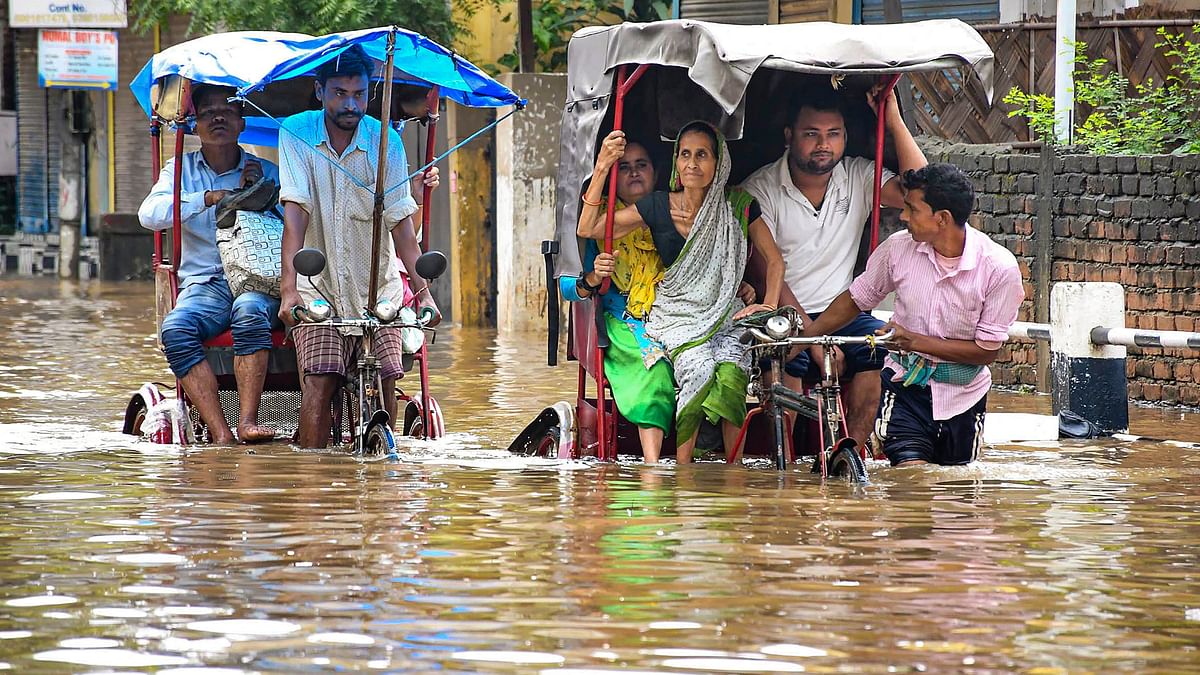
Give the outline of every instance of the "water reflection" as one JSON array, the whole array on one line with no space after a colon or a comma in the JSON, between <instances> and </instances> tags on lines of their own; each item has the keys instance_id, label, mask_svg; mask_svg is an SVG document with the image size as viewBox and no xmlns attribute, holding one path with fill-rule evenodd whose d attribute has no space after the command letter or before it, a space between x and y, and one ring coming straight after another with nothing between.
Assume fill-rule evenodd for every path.
<instances>
[{"instance_id":1,"label":"water reflection","mask_svg":"<svg viewBox=\"0 0 1200 675\"><path fill-rule=\"evenodd\" d=\"M1190 671L1200 666L1200 583L1196 574L1200 455L1195 449L1145 441L1068 442L995 448L977 466L896 471L876 466L872 485L819 484L807 473L700 464L681 468L522 460L498 450L528 417L575 386L571 368L545 369L539 336L496 337L489 332L445 330L434 349L434 384L453 434L442 442L406 444L402 462L359 462L335 453L300 453L281 445L244 449L183 449L137 442L116 432L126 397L142 381L169 377L153 346L149 286L129 284L76 288L55 283L1 281L0 377L0 662L19 672L68 672L86 669L169 672L205 666L224 672L323 670L554 672L723 672ZM1135 411L1146 435L1196 439L1194 417ZM1008 410L1038 410L1048 403L1041 397L998 397Z\"/></svg>"}]
</instances>

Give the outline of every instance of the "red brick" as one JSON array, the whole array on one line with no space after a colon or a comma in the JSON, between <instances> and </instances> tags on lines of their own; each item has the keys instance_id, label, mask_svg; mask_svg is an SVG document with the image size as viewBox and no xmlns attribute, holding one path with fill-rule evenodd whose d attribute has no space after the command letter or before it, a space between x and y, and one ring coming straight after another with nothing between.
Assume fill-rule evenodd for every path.
<instances>
[{"instance_id":1,"label":"red brick","mask_svg":"<svg viewBox=\"0 0 1200 675\"><path fill-rule=\"evenodd\" d=\"M1186 405L1195 406L1200 404L1200 386L1181 387L1180 400Z\"/></svg>"},{"instance_id":2,"label":"red brick","mask_svg":"<svg viewBox=\"0 0 1200 675\"><path fill-rule=\"evenodd\" d=\"M1128 287L1137 286L1138 275L1137 272L1134 268L1127 266L1122 266L1120 269L1120 283Z\"/></svg>"},{"instance_id":3,"label":"red brick","mask_svg":"<svg viewBox=\"0 0 1200 675\"><path fill-rule=\"evenodd\" d=\"M1160 384L1148 383L1144 383L1141 387L1141 398L1148 401L1160 401L1162 396L1162 387Z\"/></svg>"},{"instance_id":4,"label":"red brick","mask_svg":"<svg viewBox=\"0 0 1200 675\"><path fill-rule=\"evenodd\" d=\"M1158 360L1153 363L1152 370L1152 374L1155 379L1162 380L1167 380L1171 378L1172 372L1171 366L1166 361Z\"/></svg>"},{"instance_id":5,"label":"red brick","mask_svg":"<svg viewBox=\"0 0 1200 675\"><path fill-rule=\"evenodd\" d=\"M1163 385L1162 392L1161 402L1172 404L1178 403L1179 399L1179 391L1180 389L1178 385Z\"/></svg>"},{"instance_id":6,"label":"red brick","mask_svg":"<svg viewBox=\"0 0 1200 675\"><path fill-rule=\"evenodd\" d=\"M1173 373L1174 379L1179 382L1191 382L1191 368L1189 364L1185 362L1178 362L1174 364Z\"/></svg>"},{"instance_id":7,"label":"red brick","mask_svg":"<svg viewBox=\"0 0 1200 675\"><path fill-rule=\"evenodd\" d=\"M1123 245L1110 245L1110 259L1112 263L1119 264L1123 264L1127 262L1128 252L1128 248Z\"/></svg>"},{"instance_id":8,"label":"red brick","mask_svg":"<svg viewBox=\"0 0 1200 675\"><path fill-rule=\"evenodd\" d=\"M1109 282L1120 283L1121 271L1119 268L1108 266L1102 267L1102 281Z\"/></svg>"},{"instance_id":9,"label":"red brick","mask_svg":"<svg viewBox=\"0 0 1200 675\"><path fill-rule=\"evenodd\" d=\"M1196 321L1190 317L1178 316L1175 319L1175 325L1174 330L1191 332L1195 329Z\"/></svg>"},{"instance_id":10,"label":"red brick","mask_svg":"<svg viewBox=\"0 0 1200 675\"><path fill-rule=\"evenodd\" d=\"M1127 390L1128 396L1132 399L1143 399L1142 387L1141 383L1129 382Z\"/></svg>"}]
</instances>

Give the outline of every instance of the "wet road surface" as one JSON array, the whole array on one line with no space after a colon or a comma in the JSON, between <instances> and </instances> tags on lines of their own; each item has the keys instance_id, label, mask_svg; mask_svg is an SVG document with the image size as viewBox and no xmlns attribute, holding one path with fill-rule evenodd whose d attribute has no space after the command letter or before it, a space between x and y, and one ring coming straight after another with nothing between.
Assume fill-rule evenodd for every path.
<instances>
[{"instance_id":1,"label":"wet road surface","mask_svg":"<svg viewBox=\"0 0 1200 675\"><path fill-rule=\"evenodd\" d=\"M989 447L984 461L970 467L894 470L875 464L866 488L753 466L642 467L514 458L500 450L542 406L571 394L572 368L547 369L540 334L499 338L487 331L443 330L433 351L434 392L441 399L451 437L435 443L406 443L401 461L361 462L341 454L294 451L285 444L222 449L155 446L118 433L125 401L143 381L170 379L154 341L150 286L142 284L60 286L56 281L0 281L0 663L17 672L314 672L328 669L406 672L600 672L617 669L663 672L1185 672L1200 669L1200 447L1200 417L1173 411L1136 409L1133 433L1182 441L1084 441ZM1044 412L1046 397L1000 395L992 409Z\"/></svg>"}]
</instances>

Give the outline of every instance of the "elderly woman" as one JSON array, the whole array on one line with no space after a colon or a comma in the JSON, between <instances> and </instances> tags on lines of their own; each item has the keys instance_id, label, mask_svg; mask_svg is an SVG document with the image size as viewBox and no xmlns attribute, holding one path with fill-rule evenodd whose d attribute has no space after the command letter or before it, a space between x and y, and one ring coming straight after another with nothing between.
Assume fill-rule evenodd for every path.
<instances>
[{"instance_id":1,"label":"elderly woman","mask_svg":"<svg viewBox=\"0 0 1200 675\"><path fill-rule=\"evenodd\" d=\"M583 273L577 277L560 277L559 282L563 297L571 301L582 301L596 293L605 277L611 276L613 287L600 298L610 344L604 353L604 366L617 408L626 419L637 426L645 464L659 462L664 437L674 416L674 393L671 369L661 345L646 337L644 321L653 301L655 285L662 279L663 267L648 231L644 228L630 232L614 242L614 253L600 253L594 240L587 240ZM617 164L617 209L633 204L653 191L656 181L656 172L646 147L631 141ZM607 173L593 180L593 184L607 183ZM605 197L600 197L603 211Z\"/></svg>"},{"instance_id":2,"label":"elderly woman","mask_svg":"<svg viewBox=\"0 0 1200 675\"><path fill-rule=\"evenodd\" d=\"M683 128L676 139L669 193L658 191L615 213L614 238L641 229L647 229L666 269L646 322L646 335L664 345L674 370L677 392L676 401L677 461L691 462L701 419L720 420L727 454L735 449L738 431L745 418L749 359L732 321L756 312L773 310L781 292L784 268L782 258L753 198L743 191L726 187L732 163L722 134L706 122L692 122ZM584 196L578 228L579 237L603 239L605 226L600 214L602 175L626 153L624 133L615 130L604 140L589 189ZM737 296L747 260L748 238L767 260L767 282L764 303L746 306Z\"/></svg>"}]
</instances>

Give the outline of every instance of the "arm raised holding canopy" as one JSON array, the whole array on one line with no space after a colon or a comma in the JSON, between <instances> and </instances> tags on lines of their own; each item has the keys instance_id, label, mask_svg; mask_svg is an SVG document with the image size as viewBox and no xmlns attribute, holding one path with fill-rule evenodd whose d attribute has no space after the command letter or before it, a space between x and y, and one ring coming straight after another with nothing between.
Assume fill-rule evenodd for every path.
<instances>
[{"instance_id":1,"label":"arm raised holding canopy","mask_svg":"<svg viewBox=\"0 0 1200 675\"><path fill-rule=\"evenodd\" d=\"M626 140L624 132L618 130L610 133L603 141L600 153L597 158L589 186L582 198L577 234L580 238L601 240L605 239L605 217L602 208L604 204L603 193L611 169L624 155ZM613 240L619 239L640 227L646 226L638 210L631 205L616 211L613 228Z\"/></svg>"}]
</instances>

